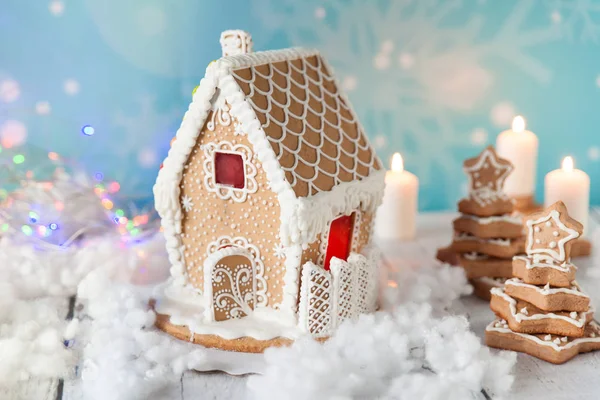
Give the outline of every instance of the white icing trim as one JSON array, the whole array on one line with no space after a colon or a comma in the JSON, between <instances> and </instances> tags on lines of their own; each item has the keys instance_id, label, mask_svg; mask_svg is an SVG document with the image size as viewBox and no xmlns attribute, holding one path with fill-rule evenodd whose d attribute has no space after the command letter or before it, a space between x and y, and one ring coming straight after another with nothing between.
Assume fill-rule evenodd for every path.
<instances>
[{"instance_id":1,"label":"white icing trim","mask_svg":"<svg viewBox=\"0 0 600 400\"><path fill-rule=\"evenodd\" d=\"M181 236L181 229L182 213L180 201L180 182L182 178L183 169L212 107L211 100L216 92L218 79L209 64L205 75L195 93L176 135L176 139L168 153L153 189L156 209L161 218L161 223L166 241L166 247L171 266L170 271L174 284L181 287L187 283L187 277L185 273L183 242Z\"/></svg>"},{"instance_id":2,"label":"white icing trim","mask_svg":"<svg viewBox=\"0 0 600 400\"><path fill-rule=\"evenodd\" d=\"M302 251L302 245L293 245L285 248L286 257L284 265L285 271L283 278L283 285L282 300L280 308L285 311L293 314L297 311L299 290L300 282L299 282Z\"/></svg>"},{"instance_id":3,"label":"white icing trim","mask_svg":"<svg viewBox=\"0 0 600 400\"><path fill-rule=\"evenodd\" d=\"M482 283L488 284L487 285L500 288L504 286L504 285L507 280L507 278L503 278L483 277L479 277L481 278L477 278L471 279Z\"/></svg>"},{"instance_id":4,"label":"white icing trim","mask_svg":"<svg viewBox=\"0 0 600 400\"><path fill-rule=\"evenodd\" d=\"M534 260L530 257L520 256L514 256L512 260L521 260L525 262L526 269L543 268L552 268L564 273L569 273L572 269L576 269L578 268L574 265L566 262L559 265L555 264L538 261Z\"/></svg>"},{"instance_id":5,"label":"white icing trim","mask_svg":"<svg viewBox=\"0 0 600 400\"><path fill-rule=\"evenodd\" d=\"M221 33L220 42L222 48L222 52L223 56L228 56L238 54L244 54L252 52L253 44L251 35L249 33L242 30L226 30Z\"/></svg>"},{"instance_id":6,"label":"white icing trim","mask_svg":"<svg viewBox=\"0 0 600 400\"><path fill-rule=\"evenodd\" d=\"M549 214L536 220L527 220L526 222L528 229L528 238L526 251L528 255L541 254L547 254L559 261L565 261L566 254L565 245L568 241L575 239L581 235L575 230L567 227L560 219L560 213L556 210L552 210ZM569 234L569 235L559 240L556 247L558 248L559 252L557 252L553 249L549 248L543 248L533 249L534 241L533 237L534 231L534 225L535 225L550 221L551 218L559 228Z\"/></svg>"},{"instance_id":7,"label":"white icing trim","mask_svg":"<svg viewBox=\"0 0 600 400\"><path fill-rule=\"evenodd\" d=\"M518 322L526 320L558 319L560 319L579 328L583 327L586 323L587 319L587 315L593 313L593 309L591 306L587 312L577 312L578 319L572 318L569 316L558 315L551 312L544 314L540 314L526 315L517 311L516 307L517 301L511 297L504 293L503 289L499 288L491 288L491 294L499 296L509 303L509 306L512 317Z\"/></svg>"},{"instance_id":8,"label":"white icing trim","mask_svg":"<svg viewBox=\"0 0 600 400\"><path fill-rule=\"evenodd\" d=\"M550 295L560 293L564 293L582 297L589 298L589 296L582 291L576 281L572 281L572 288L551 288L541 287L534 285L526 283L517 278L513 278L506 281L505 285L519 286L528 288L534 290L543 295Z\"/></svg>"},{"instance_id":9,"label":"white icing trim","mask_svg":"<svg viewBox=\"0 0 600 400\"><path fill-rule=\"evenodd\" d=\"M252 163L253 155L252 151L246 146L242 144L233 144L227 141L205 143L201 147L204 153L203 167L204 173L204 185L208 193L215 193L220 199L225 200L231 199L235 202L240 203L245 202L249 194L257 193L258 185L256 179L257 170L256 166ZM215 153L222 153L239 155L242 159L244 167L244 188L236 188L219 184L216 181Z\"/></svg>"},{"instance_id":10,"label":"white icing trim","mask_svg":"<svg viewBox=\"0 0 600 400\"><path fill-rule=\"evenodd\" d=\"M534 342L540 345L548 346L559 352L565 349L569 349L570 348L581 343L600 342L600 335L596 337L590 337L578 338L573 340L569 342L564 345L560 346L551 340L543 340L532 334L527 334L511 331L510 329L497 327L495 325L502 322L499 320L494 320L486 327L486 331L494 331L502 333L510 333L524 338ZM589 324L594 327L597 332L600 328L600 327L593 321Z\"/></svg>"},{"instance_id":11,"label":"white icing trim","mask_svg":"<svg viewBox=\"0 0 600 400\"><path fill-rule=\"evenodd\" d=\"M354 212L355 214L353 224L353 232L350 245L350 251L353 252L358 253L359 249L358 248L358 244L360 236L361 225L363 222L363 215L362 210L358 209Z\"/></svg>"},{"instance_id":12,"label":"white icing trim","mask_svg":"<svg viewBox=\"0 0 600 400\"><path fill-rule=\"evenodd\" d=\"M504 222L512 224L521 226L523 222L522 215L511 215L509 214L500 216L480 217L473 215L466 214L462 214L460 218L464 218L473 220L477 222L478 224L483 225L491 224L497 222Z\"/></svg>"},{"instance_id":13,"label":"white icing trim","mask_svg":"<svg viewBox=\"0 0 600 400\"><path fill-rule=\"evenodd\" d=\"M260 253L260 249L255 245L251 244L249 240L243 237L233 237L225 235L219 237L214 241L210 242L207 246L207 259L211 257L216 253L229 246L233 248L241 248L248 252L251 256L250 258L254 261L254 274L257 285L255 289L256 296L255 305L256 308L265 307L267 303L267 298L266 294L267 290L267 285L265 277L265 267ZM207 273L204 271L205 286L206 285Z\"/></svg>"},{"instance_id":14,"label":"white icing trim","mask_svg":"<svg viewBox=\"0 0 600 400\"><path fill-rule=\"evenodd\" d=\"M486 260L490 258L488 255L483 254L475 252L470 252L468 253L464 253L463 256L466 259L472 261L482 260Z\"/></svg>"},{"instance_id":15,"label":"white icing trim","mask_svg":"<svg viewBox=\"0 0 600 400\"><path fill-rule=\"evenodd\" d=\"M467 233L456 233L454 237L454 241L475 241L479 243L487 243L502 246L511 246L511 239L501 238L483 239Z\"/></svg>"}]
</instances>

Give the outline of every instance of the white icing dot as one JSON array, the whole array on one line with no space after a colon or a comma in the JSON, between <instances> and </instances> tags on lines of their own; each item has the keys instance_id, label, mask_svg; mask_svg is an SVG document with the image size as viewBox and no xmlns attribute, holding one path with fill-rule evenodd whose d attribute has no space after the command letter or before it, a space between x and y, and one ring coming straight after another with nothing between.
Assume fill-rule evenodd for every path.
<instances>
[{"instance_id":1,"label":"white icing dot","mask_svg":"<svg viewBox=\"0 0 600 400\"><path fill-rule=\"evenodd\" d=\"M578 313L576 312L572 312L569 314L571 318L576 319L578 317Z\"/></svg>"},{"instance_id":2,"label":"white icing dot","mask_svg":"<svg viewBox=\"0 0 600 400\"><path fill-rule=\"evenodd\" d=\"M553 224L549 221L548 221L545 223L546 227L551 227L552 225Z\"/></svg>"},{"instance_id":3,"label":"white icing dot","mask_svg":"<svg viewBox=\"0 0 600 400\"><path fill-rule=\"evenodd\" d=\"M557 231L553 231L553 236L558 237L559 236L559 232Z\"/></svg>"},{"instance_id":4,"label":"white icing dot","mask_svg":"<svg viewBox=\"0 0 600 400\"><path fill-rule=\"evenodd\" d=\"M540 227L536 226L534 229L535 232L538 233L541 231Z\"/></svg>"},{"instance_id":5,"label":"white icing dot","mask_svg":"<svg viewBox=\"0 0 600 400\"><path fill-rule=\"evenodd\" d=\"M541 240L539 239L535 239L535 243L538 244L542 243L541 242Z\"/></svg>"},{"instance_id":6,"label":"white icing dot","mask_svg":"<svg viewBox=\"0 0 600 400\"><path fill-rule=\"evenodd\" d=\"M552 249L556 247L557 245L558 244L554 241L552 241L549 243L549 247Z\"/></svg>"},{"instance_id":7,"label":"white icing dot","mask_svg":"<svg viewBox=\"0 0 600 400\"><path fill-rule=\"evenodd\" d=\"M551 341L552 339L551 334L550 336L549 334L545 336L544 339L546 341Z\"/></svg>"}]
</instances>

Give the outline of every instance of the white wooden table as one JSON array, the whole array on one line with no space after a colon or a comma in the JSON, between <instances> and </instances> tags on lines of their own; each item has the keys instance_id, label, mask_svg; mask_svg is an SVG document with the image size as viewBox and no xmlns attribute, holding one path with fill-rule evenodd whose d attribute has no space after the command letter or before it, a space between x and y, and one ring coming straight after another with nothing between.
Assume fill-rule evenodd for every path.
<instances>
[{"instance_id":1,"label":"white wooden table","mask_svg":"<svg viewBox=\"0 0 600 400\"><path fill-rule=\"evenodd\" d=\"M600 399L600 352L582 354L564 365L556 366L526 355L519 354L515 370L516 379L510 399L579 400ZM220 373L207 373L185 372L180 380L156 395L156 399L166 400L219 399L243 399L247 397L246 384L247 376L235 377ZM393 247L391 258L402 256L407 263L421 259L425 256L435 257L436 248L449 244L452 235L451 221L455 217L455 213L429 213L419 216L418 238L415 242L399 244ZM0 399L13 400L83 400L74 382L66 382L56 379L35 379L14 387L8 388L0 388ZM483 339L484 328L494 317L489 308L488 302L471 296L458 300L448 312L452 314L466 315L470 322L472 330ZM600 265L593 266L593 258L581 258L573 261L578 267L578 281L591 296L594 307L600 310L600 274L589 274L590 269L595 268L600 272ZM72 298L59 299L53 298L46 300L63 313L66 319L72 318L75 302ZM591 211L591 228L600 227L600 207ZM483 391L477 395L481 399L488 399L492 397Z\"/></svg>"}]
</instances>

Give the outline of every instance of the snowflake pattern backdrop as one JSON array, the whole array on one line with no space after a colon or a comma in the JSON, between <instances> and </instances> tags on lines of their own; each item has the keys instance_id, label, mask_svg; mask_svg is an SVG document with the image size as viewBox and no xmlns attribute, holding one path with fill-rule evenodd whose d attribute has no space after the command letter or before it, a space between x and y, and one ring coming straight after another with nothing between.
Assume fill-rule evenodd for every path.
<instances>
[{"instance_id":1,"label":"snowflake pattern backdrop","mask_svg":"<svg viewBox=\"0 0 600 400\"><path fill-rule=\"evenodd\" d=\"M592 203L600 204L600 136L597 132L600 120L596 107L600 100L600 0L429 0L327 1L264 0L216 2L179 1L55 0L28 2L5 0L0 7L0 144L5 148L27 142L80 161L91 171L120 181L124 193L151 202L151 188L159 166L207 64L220 55L218 36L223 29L238 28L252 32L256 50L294 46L318 47L328 59L385 164L394 151L403 152L406 167L421 179L420 205L422 210L451 209L467 185L461 169L462 160L479 152L484 145L494 142L497 134L508 127L513 116L520 112L540 139L538 198L542 191L543 176L566 155L573 155L577 165L592 177ZM85 125L93 126L92 135L81 133Z\"/></svg>"}]
</instances>

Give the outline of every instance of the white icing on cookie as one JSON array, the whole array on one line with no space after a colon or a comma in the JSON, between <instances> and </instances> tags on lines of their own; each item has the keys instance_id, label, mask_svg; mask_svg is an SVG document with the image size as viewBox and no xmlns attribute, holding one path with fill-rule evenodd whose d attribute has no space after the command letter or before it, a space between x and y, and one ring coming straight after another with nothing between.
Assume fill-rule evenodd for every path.
<instances>
[{"instance_id":1,"label":"white icing on cookie","mask_svg":"<svg viewBox=\"0 0 600 400\"><path fill-rule=\"evenodd\" d=\"M526 320L558 319L562 320L579 328L583 327L586 323L588 314L593 314L594 310L591 306L588 311L580 313L575 313L574 318L572 315L566 316L555 314L551 312L544 314L539 314L525 315L518 312L516 307L517 301L503 292L505 291L500 288L492 288L491 291L492 295L496 295L501 297L509 303L509 307L511 314L516 321L519 322Z\"/></svg>"},{"instance_id":2,"label":"white icing on cookie","mask_svg":"<svg viewBox=\"0 0 600 400\"><path fill-rule=\"evenodd\" d=\"M542 268L552 268L564 273L569 273L573 269L578 269L575 265L568 263L556 264L533 259L531 257L519 256L514 256L512 260L519 260L524 261L527 269Z\"/></svg>"},{"instance_id":3,"label":"white icing on cookie","mask_svg":"<svg viewBox=\"0 0 600 400\"><path fill-rule=\"evenodd\" d=\"M538 286L526 283L522 281L517 278L513 278L506 281L504 285L518 286L525 287L536 291L544 295L550 295L560 293L564 293L568 294L582 297L589 298L589 296L581 291L578 284L574 280L572 288L550 288L549 285L542 288Z\"/></svg>"},{"instance_id":4,"label":"white icing on cookie","mask_svg":"<svg viewBox=\"0 0 600 400\"><path fill-rule=\"evenodd\" d=\"M511 239L500 238L484 239L465 233L457 233L454 237L454 241L475 241L479 243L487 243L502 246L511 246Z\"/></svg>"},{"instance_id":5,"label":"white icing on cookie","mask_svg":"<svg viewBox=\"0 0 600 400\"><path fill-rule=\"evenodd\" d=\"M528 228L528 238L526 251L528 255L539 254L546 254L560 262L565 261L566 253L565 247L566 243L580 236L577 231L566 226L560 219L560 214L557 210L553 210L548 214L536 220L527 220L526 224ZM539 233L540 231L539 226L534 226L544 223L546 227L552 227L553 222L561 230L566 232L569 234L557 242L553 241L549 243L549 248L533 248L534 241L533 236L534 232Z\"/></svg>"},{"instance_id":6,"label":"white icing on cookie","mask_svg":"<svg viewBox=\"0 0 600 400\"><path fill-rule=\"evenodd\" d=\"M522 215L518 214L513 215L509 214L500 216L480 217L472 215L467 214L463 214L460 218L470 219L475 221L481 225L485 225L494 223L499 222L503 222L521 226L523 222Z\"/></svg>"},{"instance_id":7,"label":"white icing on cookie","mask_svg":"<svg viewBox=\"0 0 600 400\"><path fill-rule=\"evenodd\" d=\"M534 335L515 332L511 331L508 326L504 327L500 324L498 324L499 320L491 322L486 328L486 331L495 331L501 333L513 334L531 341L539 345L551 347L554 350L558 352L583 343L587 343L600 342L600 336L594 332L600 331L600 327L594 322L590 322L590 326L592 326L595 331L588 337L578 338L566 343L561 338L558 343L553 342L551 335L546 335L543 340Z\"/></svg>"}]
</instances>

